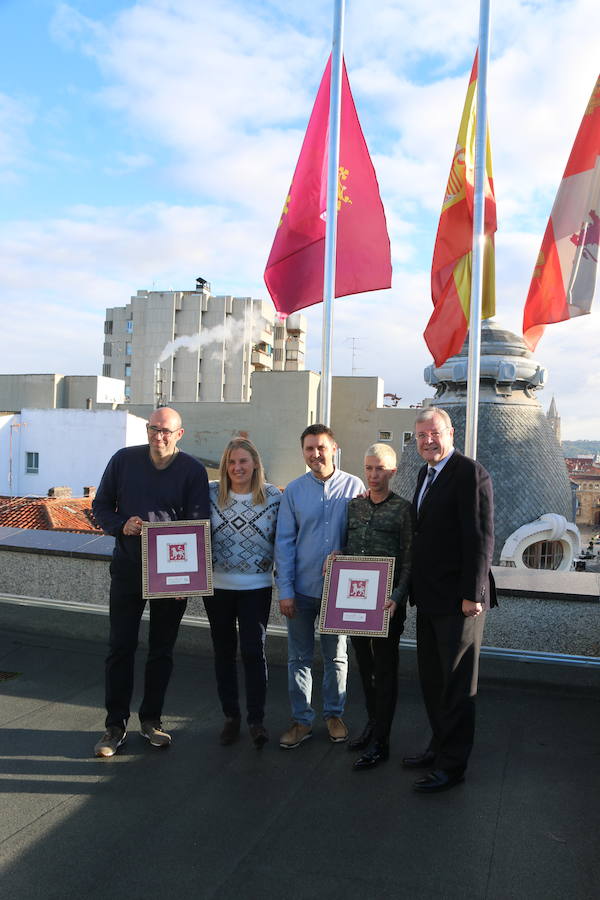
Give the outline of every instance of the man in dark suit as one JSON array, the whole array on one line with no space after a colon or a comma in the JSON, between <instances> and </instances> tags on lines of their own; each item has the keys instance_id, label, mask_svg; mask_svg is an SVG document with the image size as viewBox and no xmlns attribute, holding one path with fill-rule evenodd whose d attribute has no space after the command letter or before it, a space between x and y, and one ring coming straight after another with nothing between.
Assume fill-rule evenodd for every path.
<instances>
[{"instance_id":1,"label":"man in dark suit","mask_svg":"<svg viewBox=\"0 0 600 900\"><path fill-rule=\"evenodd\" d=\"M492 487L489 474L479 463L461 454L453 445L454 432L450 418L444 410L430 406L419 412L415 425L417 450L427 464L420 469L413 501L414 524L410 603L417 606L417 650L420 682L433 736L426 751L402 760L406 768L428 768L431 772L414 783L415 790L424 793L435 793L452 787L463 780L473 743L479 655L486 611L496 604L495 589L490 569L494 544Z\"/></svg>"}]
</instances>

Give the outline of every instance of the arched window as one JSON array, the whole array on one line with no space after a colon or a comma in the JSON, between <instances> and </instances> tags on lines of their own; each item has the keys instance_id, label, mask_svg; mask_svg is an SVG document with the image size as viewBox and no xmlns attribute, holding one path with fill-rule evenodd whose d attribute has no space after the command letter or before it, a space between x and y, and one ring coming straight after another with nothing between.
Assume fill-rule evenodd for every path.
<instances>
[{"instance_id":1,"label":"arched window","mask_svg":"<svg viewBox=\"0 0 600 900\"><path fill-rule=\"evenodd\" d=\"M555 570L559 568L563 558L563 544L559 541L547 541L545 540L534 543L527 547L523 553L523 562L527 568L542 570Z\"/></svg>"}]
</instances>

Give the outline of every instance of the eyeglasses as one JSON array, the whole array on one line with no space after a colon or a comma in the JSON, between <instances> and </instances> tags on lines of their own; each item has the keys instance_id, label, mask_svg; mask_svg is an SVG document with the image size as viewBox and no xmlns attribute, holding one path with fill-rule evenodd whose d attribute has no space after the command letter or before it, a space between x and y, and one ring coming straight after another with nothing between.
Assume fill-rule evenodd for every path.
<instances>
[{"instance_id":1,"label":"eyeglasses","mask_svg":"<svg viewBox=\"0 0 600 900\"><path fill-rule=\"evenodd\" d=\"M439 431L423 432L419 432L415 435L417 440L422 440L431 439L436 440L441 437L444 432L448 430L448 426Z\"/></svg>"},{"instance_id":2,"label":"eyeglasses","mask_svg":"<svg viewBox=\"0 0 600 900\"><path fill-rule=\"evenodd\" d=\"M147 424L146 426L148 433L152 436L161 436L166 439L180 430L181 429L171 430L164 428L159 428L155 426Z\"/></svg>"}]
</instances>

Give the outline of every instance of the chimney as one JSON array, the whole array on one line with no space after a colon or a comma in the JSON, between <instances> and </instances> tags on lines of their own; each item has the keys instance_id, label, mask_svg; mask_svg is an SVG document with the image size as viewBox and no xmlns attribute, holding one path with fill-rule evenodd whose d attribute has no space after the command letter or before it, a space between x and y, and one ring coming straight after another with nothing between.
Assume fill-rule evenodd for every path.
<instances>
[{"instance_id":1,"label":"chimney","mask_svg":"<svg viewBox=\"0 0 600 900\"><path fill-rule=\"evenodd\" d=\"M49 489L48 492L48 497L53 498L58 498L63 499L72 497L72 489L67 486L57 486Z\"/></svg>"},{"instance_id":2,"label":"chimney","mask_svg":"<svg viewBox=\"0 0 600 900\"><path fill-rule=\"evenodd\" d=\"M96 492L96 486L83 486L83 497L92 499L95 498Z\"/></svg>"}]
</instances>

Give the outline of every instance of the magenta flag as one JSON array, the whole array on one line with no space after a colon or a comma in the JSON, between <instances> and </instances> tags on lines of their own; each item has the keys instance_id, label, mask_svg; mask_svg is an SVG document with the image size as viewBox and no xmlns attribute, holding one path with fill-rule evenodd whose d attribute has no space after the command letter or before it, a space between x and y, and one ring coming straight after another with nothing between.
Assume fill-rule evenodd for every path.
<instances>
[{"instance_id":1,"label":"magenta flag","mask_svg":"<svg viewBox=\"0 0 600 900\"><path fill-rule=\"evenodd\" d=\"M323 301L324 262L331 63L331 57L324 72L291 185L284 206L264 274L266 285L278 312L284 316L298 310ZM385 217L375 173L357 115L344 63L342 76L337 236L335 296L339 297L362 292L389 288L391 284L391 255Z\"/></svg>"}]
</instances>

